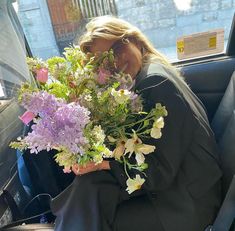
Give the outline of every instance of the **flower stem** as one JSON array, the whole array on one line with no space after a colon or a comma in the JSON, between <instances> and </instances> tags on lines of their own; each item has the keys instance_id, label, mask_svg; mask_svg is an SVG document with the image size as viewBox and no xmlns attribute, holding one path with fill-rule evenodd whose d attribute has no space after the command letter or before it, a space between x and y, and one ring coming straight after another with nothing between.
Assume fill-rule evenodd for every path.
<instances>
[{"instance_id":1,"label":"flower stem","mask_svg":"<svg viewBox=\"0 0 235 231\"><path fill-rule=\"evenodd\" d=\"M131 178L129 174L128 175L127 166L128 164L124 156L123 156L124 170L126 174L128 177L129 178Z\"/></svg>"}]
</instances>

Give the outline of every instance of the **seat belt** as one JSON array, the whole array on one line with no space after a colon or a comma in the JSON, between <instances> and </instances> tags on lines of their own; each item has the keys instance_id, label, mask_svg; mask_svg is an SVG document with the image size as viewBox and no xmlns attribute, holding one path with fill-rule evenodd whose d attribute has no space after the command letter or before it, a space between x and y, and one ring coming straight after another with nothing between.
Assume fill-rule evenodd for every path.
<instances>
[{"instance_id":1,"label":"seat belt","mask_svg":"<svg viewBox=\"0 0 235 231\"><path fill-rule=\"evenodd\" d=\"M229 231L232 224L234 220L235 216L235 175L234 175L229 188L227 192L226 196L224 200L217 216L214 222L213 226L208 227L205 231Z\"/></svg>"}]
</instances>

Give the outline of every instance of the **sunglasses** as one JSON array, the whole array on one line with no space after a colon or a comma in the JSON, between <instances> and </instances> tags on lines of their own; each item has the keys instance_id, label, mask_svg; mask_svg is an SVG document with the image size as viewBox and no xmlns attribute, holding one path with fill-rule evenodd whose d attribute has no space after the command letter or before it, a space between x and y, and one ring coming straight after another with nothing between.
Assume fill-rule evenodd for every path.
<instances>
[{"instance_id":1,"label":"sunglasses","mask_svg":"<svg viewBox=\"0 0 235 231\"><path fill-rule=\"evenodd\" d=\"M128 38L123 38L120 40L118 40L115 42L114 43L110 49L111 50L113 51L113 54L115 58L121 57L120 56L121 54L125 52L127 47L130 42Z\"/></svg>"}]
</instances>

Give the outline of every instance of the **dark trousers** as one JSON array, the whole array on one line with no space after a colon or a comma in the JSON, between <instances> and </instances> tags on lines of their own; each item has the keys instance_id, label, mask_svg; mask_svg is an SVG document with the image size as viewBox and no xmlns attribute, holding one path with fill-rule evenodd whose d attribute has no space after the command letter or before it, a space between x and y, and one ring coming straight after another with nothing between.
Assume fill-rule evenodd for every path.
<instances>
[{"instance_id":1,"label":"dark trousers","mask_svg":"<svg viewBox=\"0 0 235 231\"><path fill-rule=\"evenodd\" d=\"M57 217L56 220L55 231L108 231L112 230L112 226L115 215L116 208L120 200L119 197L120 188L117 182L113 176L107 171L100 171L98 172L94 172L79 176L76 177L71 185L55 198L53 200L51 205L52 211Z\"/></svg>"},{"instance_id":2,"label":"dark trousers","mask_svg":"<svg viewBox=\"0 0 235 231\"><path fill-rule=\"evenodd\" d=\"M143 200L149 200L147 199L143 199L143 195L138 195L133 198L128 199L124 196L125 192L125 189L121 189L117 181L109 171L101 171L95 172L76 177L71 185L63 191L63 192L53 199L51 206L52 211L56 216L55 231L135 231L143 230L148 231L162 231L161 225L154 215L154 210L150 203ZM117 207L120 212L117 217ZM136 202L137 198L141 203ZM114 220L118 217L117 221Z\"/></svg>"}]
</instances>

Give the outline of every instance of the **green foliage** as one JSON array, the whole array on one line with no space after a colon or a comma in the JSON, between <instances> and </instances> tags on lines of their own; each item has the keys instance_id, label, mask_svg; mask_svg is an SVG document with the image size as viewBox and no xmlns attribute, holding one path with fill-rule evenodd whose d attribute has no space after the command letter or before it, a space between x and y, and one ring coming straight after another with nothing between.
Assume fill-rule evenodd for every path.
<instances>
[{"instance_id":1,"label":"green foliage","mask_svg":"<svg viewBox=\"0 0 235 231\"><path fill-rule=\"evenodd\" d=\"M65 52L63 53L67 61L68 62L69 62L70 69L73 73L78 69L82 69L86 60L87 60L87 56L83 53L81 51L79 47L72 46L70 47L65 48Z\"/></svg>"},{"instance_id":2,"label":"green foliage","mask_svg":"<svg viewBox=\"0 0 235 231\"><path fill-rule=\"evenodd\" d=\"M60 166L68 167L73 166L76 162L77 164L77 155L71 153L67 150L62 148L58 150L59 152L54 156L55 160L58 164Z\"/></svg>"},{"instance_id":3,"label":"green foliage","mask_svg":"<svg viewBox=\"0 0 235 231\"><path fill-rule=\"evenodd\" d=\"M56 79L62 82L66 82L67 65L66 64L67 62L65 58L61 57L59 57L55 56L47 60L46 63L47 63L50 75L55 79Z\"/></svg>"},{"instance_id":4,"label":"green foliage","mask_svg":"<svg viewBox=\"0 0 235 231\"><path fill-rule=\"evenodd\" d=\"M23 142L19 141L17 142L11 142L9 145L11 148L18 149L21 151L22 151L26 149L27 149L27 145Z\"/></svg>"},{"instance_id":5,"label":"green foliage","mask_svg":"<svg viewBox=\"0 0 235 231\"><path fill-rule=\"evenodd\" d=\"M26 60L27 63L30 71L34 73L37 69L44 68L48 67L47 66L46 63L41 60L42 59L37 58L33 58L27 57Z\"/></svg>"},{"instance_id":6,"label":"green foliage","mask_svg":"<svg viewBox=\"0 0 235 231\"><path fill-rule=\"evenodd\" d=\"M33 83L33 85L27 82L26 82L22 84L21 87L18 92L18 99L19 103L21 103L23 95L32 94L32 93L37 91L39 90Z\"/></svg>"},{"instance_id":7,"label":"green foliage","mask_svg":"<svg viewBox=\"0 0 235 231\"><path fill-rule=\"evenodd\" d=\"M46 84L45 86L45 90L51 94L55 95L58 98L62 98L66 100L68 100L69 92L70 92L69 88L65 85L64 85L59 82L52 82L54 83Z\"/></svg>"}]
</instances>

